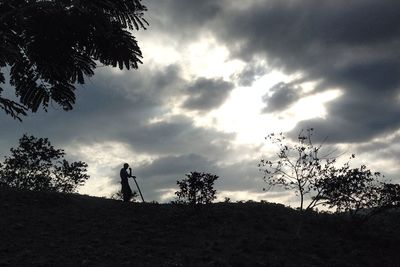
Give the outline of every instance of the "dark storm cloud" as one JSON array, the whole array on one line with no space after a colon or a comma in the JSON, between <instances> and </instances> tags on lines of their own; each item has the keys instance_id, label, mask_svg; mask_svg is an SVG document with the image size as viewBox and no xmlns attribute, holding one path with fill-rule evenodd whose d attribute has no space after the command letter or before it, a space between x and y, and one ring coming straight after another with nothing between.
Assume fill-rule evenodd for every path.
<instances>
[{"instance_id":1,"label":"dark storm cloud","mask_svg":"<svg viewBox=\"0 0 400 267\"><path fill-rule=\"evenodd\" d=\"M379 96L369 99L360 95L359 98L346 96L342 96L336 103L328 104L327 109L329 115L326 119L318 118L300 122L292 132L292 137L294 137L300 129L305 129L311 127L315 128L319 132L321 137L325 136L329 136L328 142L364 142L369 140L373 137L386 133L392 132L398 129L400 113L399 106L396 101L392 101L392 99L383 99L384 97Z\"/></svg>"},{"instance_id":2,"label":"dark storm cloud","mask_svg":"<svg viewBox=\"0 0 400 267\"><path fill-rule=\"evenodd\" d=\"M224 1L206 0L198 1L176 0L165 0L161 1L148 1L146 4L149 9L148 15L151 26L151 30L157 32L157 34L167 35L180 42L190 42L201 35L205 31L209 31L209 23L220 15L226 5Z\"/></svg>"},{"instance_id":3,"label":"dark storm cloud","mask_svg":"<svg viewBox=\"0 0 400 267\"><path fill-rule=\"evenodd\" d=\"M181 176L191 171L208 172L215 172L215 166L213 162L202 156L197 154L186 154L188 155L170 156L165 156L157 159L150 164L146 164L136 169L138 175L149 177L154 177L166 175L170 175Z\"/></svg>"},{"instance_id":4,"label":"dark storm cloud","mask_svg":"<svg viewBox=\"0 0 400 267\"><path fill-rule=\"evenodd\" d=\"M378 1L370 0L346 2L329 0L323 2L316 0L288 1L271 0L269 1L259 1L245 9L229 9L229 14L225 14L224 19L220 20L219 34L225 39L233 52L240 58L253 58L256 54L266 55L278 66L288 70L311 69L317 70L322 66L321 73L329 65L341 63L345 52L351 61L357 55L345 49L350 48L369 50L382 44L389 44L396 40L399 30L399 12L400 3L396 1ZM335 59L336 55L342 56Z\"/></svg>"},{"instance_id":5,"label":"dark storm cloud","mask_svg":"<svg viewBox=\"0 0 400 267\"><path fill-rule=\"evenodd\" d=\"M262 189L265 185L262 179L262 173L258 171L257 164L259 160L257 157L256 159L246 160L236 163L223 165L219 165L218 175L220 175L220 180L216 184L219 190L236 191L244 190L254 192L261 193ZM258 155L254 155L255 157Z\"/></svg>"},{"instance_id":6,"label":"dark storm cloud","mask_svg":"<svg viewBox=\"0 0 400 267\"><path fill-rule=\"evenodd\" d=\"M400 158L400 150L399 152L398 147L400 144L400 136L398 135L394 135L396 136L390 138L387 140L378 140L361 144L357 147L357 153L372 153L377 152L388 151L390 150L392 154L386 158L392 159L396 159Z\"/></svg>"},{"instance_id":7,"label":"dark storm cloud","mask_svg":"<svg viewBox=\"0 0 400 267\"><path fill-rule=\"evenodd\" d=\"M294 103L299 100L301 95L300 88L297 88L289 84L281 82L272 87L267 94L263 96L263 101L267 106L263 110L264 113L282 111L290 107Z\"/></svg>"},{"instance_id":8,"label":"dark storm cloud","mask_svg":"<svg viewBox=\"0 0 400 267\"><path fill-rule=\"evenodd\" d=\"M190 110L204 111L208 111L217 108L225 102L231 91L234 87L234 83L224 81L222 78L215 78L211 79L203 78L197 78L187 89L188 99L183 103L183 107Z\"/></svg>"},{"instance_id":9,"label":"dark storm cloud","mask_svg":"<svg viewBox=\"0 0 400 267\"><path fill-rule=\"evenodd\" d=\"M264 64L261 64L255 61L254 62L250 62L246 64L246 65L242 71L230 77L237 81L239 86L250 87L253 83L255 81L260 77L264 75L271 70Z\"/></svg>"},{"instance_id":10,"label":"dark storm cloud","mask_svg":"<svg viewBox=\"0 0 400 267\"><path fill-rule=\"evenodd\" d=\"M301 122L293 132L297 133L300 128L309 125L332 136L331 141L354 142L363 141L379 134L385 133L399 127L400 106L398 100L400 80L400 48L398 44L400 40L400 1L374 1L370 0L346 2L340 1L323 1L306 0L302 1L260 1L246 9L236 10L219 23L219 36L230 48L234 56L247 60L252 59L257 56L265 56L270 63L288 73L303 71L306 80L322 79L319 91L335 87L343 88L344 96L328 104L328 115L326 119L317 119ZM274 107L286 97L267 100Z\"/></svg>"},{"instance_id":11,"label":"dark storm cloud","mask_svg":"<svg viewBox=\"0 0 400 267\"><path fill-rule=\"evenodd\" d=\"M169 109L169 99L187 91L179 88L193 86L191 82L183 80L180 76L179 69L175 66L171 66L164 69L151 69L143 68L138 72L124 72L120 74L98 73L92 81L79 90L78 101L73 111L52 110L48 113L34 114L26 119L22 125L3 116L4 124L11 128L16 128L18 133L28 132L40 136L46 136L60 144L67 144L73 140L88 144L112 140L126 143L139 153L162 154L201 153L210 153L216 157L226 153L227 144L234 138L234 134L224 133L211 129L195 126L191 118L183 116L175 116L166 121L152 123L148 121L154 117L163 115ZM199 88L200 93L193 92L194 95L199 95L198 108L206 109L201 104L211 107L221 100L220 93L208 92L209 88ZM205 80L205 84L216 90L227 91L228 83L218 80ZM15 130L0 132L1 137L5 139L15 136ZM207 100L210 94L219 101Z\"/></svg>"},{"instance_id":12,"label":"dark storm cloud","mask_svg":"<svg viewBox=\"0 0 400 267\"><path fill-rule=\"evenodd\" d=\"M175 154L196 152L194 153L208 154L213 158L225 155L228 151L227 147L230 141L234 139L235 135L228 133L224 133L211 129L195 126L191 119L183 116L177 116L168 121L159 122L143 125L137 128L133 126L125 129L120 136L127 143L133 146L134 151L158 154Z\"/></svg>"},{"instance_id":13,"label":"dark storm cloud","mask_svg":"<svg viewBox=\"0 0 400 267\"><path fill-rule=\"evenodd\" d=\"M166 97L177 94L177 85L181 80L176 66L171 66L164 69L157 69L143 68L136 72L123 72L119 74L113 74L107 71L100 71L82 87L77 89L77 103L72 111L66 112L55 107L51 106L48 113L42 112L32 114L24 119L23 123L18 123L5 116L1 116L3 128L13 129L13 131L0 131L1 138L12 137L17 132L26 132L49 137L53 140L60 143L68 143L77 138L89 142L111 139L117 134L127 128L139 127L142 123L160 112L163 108L163 102Z\"/></svg>"},{"instance_id":14,"label":"dark storm cloud","mask_svg":"<svg viewBox=\"0 0 400 267\"><path fill-rule=\"evenodd\" d=\"M203 32L211 32L217 40L228 47L232 59L237 58L249 63L242 74L237 74L238 84L242 86L250 85L262 70L254 71L257 61L266 60L271 68L279 69L288 74L301 72L303 77L302 81L312 81L317 80L321 82L314 92L316 93L332 88L339 88L344 91L342 97L329 103L327 116L324 120L320 119L301 122L293 132L297 133L300 127L317 123L317 130L328 132L333 136L341 136L331 141L352 142L361 142L400 127L400 120L395 120L400 111L399 99L400 75L400 2L395 0L378 1L374 0L345 1L329 0L325 1L313 0L288 1L274 0L264 1L243 1L239 2L227 1L165 1L157 8L162 8L165 13L164 28L172 27L179 29L172 34L179 39L191 32L197 35ZM280 106L270 99L270 106ZM279 102L283 99L277 94L275 100ZM370 122L366 114L373 114ZM342 132L342 127L348 127L346 133Z\"/></svg>"}]
</instances>

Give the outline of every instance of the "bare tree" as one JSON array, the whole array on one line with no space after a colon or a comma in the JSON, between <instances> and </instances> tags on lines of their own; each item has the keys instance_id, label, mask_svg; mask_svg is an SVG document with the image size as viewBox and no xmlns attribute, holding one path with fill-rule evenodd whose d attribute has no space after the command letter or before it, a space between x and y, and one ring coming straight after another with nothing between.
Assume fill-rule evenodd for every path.
<instances>
[{"instance_id":1,"label":"bare tree","mask_svg":"<svg viewBox=\"0 0 400 267\"><path fill-rule=\"evenodd\" d=\"M334 164L336 160L333 158L326 158L330 155L321 156L319 155L322 145L315 146L312 141L313 127L305 131L301 131L298 137L298 142L292 145L282 133L276 134L269 134L265 139L278 146L278 151L275 155L276 159L262 159L258 167L264 174L263 180L267 183L269 189L276 186L282 187L286 190L294 191L300 197L300 210L308 210L325 203L320 197L322 193L320 188L317 185L318 181L335 171ZM310 203L305 208L305 199L306 195L312 195Z\"/></svg>"}]
</instances>

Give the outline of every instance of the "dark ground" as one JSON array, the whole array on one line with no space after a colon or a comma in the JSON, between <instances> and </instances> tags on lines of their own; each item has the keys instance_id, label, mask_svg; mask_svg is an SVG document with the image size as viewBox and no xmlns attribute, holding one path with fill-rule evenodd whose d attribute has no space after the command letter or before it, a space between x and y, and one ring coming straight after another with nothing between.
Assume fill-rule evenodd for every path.
<instances>
[{"instance_id":1,"label":"dark ground","mask_svg":"<svg viewBox=\"0 0 400 267\"><path fill-rule=\"evenodd\" d=\"M0 188L0 266L400 266L400 214L396 212L375 219L365 226L352 225L343 217L325 214L308 213L302 216L299 212L276 204L244 203L221 203L194 209L187 206L127 203L118 201L78 195L30 192ZM303 220L302 227L297 227Z\"/></svg>"}]
</instances>

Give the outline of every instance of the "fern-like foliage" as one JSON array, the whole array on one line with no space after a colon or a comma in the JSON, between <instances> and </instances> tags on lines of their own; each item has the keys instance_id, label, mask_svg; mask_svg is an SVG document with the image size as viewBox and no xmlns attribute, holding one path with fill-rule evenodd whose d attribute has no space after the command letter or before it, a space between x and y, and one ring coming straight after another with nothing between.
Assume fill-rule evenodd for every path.
<instances>
[{"instance_id":1,"label":"fern-like foliage","mask_svg":"<svg viewBox=\"0 0 400 267\"><path fill-rule=\"evenodd\" d=\"M15 118L25 115L27 110L35 112L42 106L46 111L50 101L57 103L65 110L71 110L75 101L75 94L76 84L83 84L86 77L92 76L97 63L127 69L133 68L137 69L141 62L142 54L136 40L132 34L132 30L146 29L148 24L144 17L144 12L148 9L138 0L1 0L0 5L0 58L0 84L5 83L3 72L8 65L10 72L10 83L14 88L20 103L15 102L1 97L2 90L0 87L0 108Z\"/></svg>"}]
</instances>

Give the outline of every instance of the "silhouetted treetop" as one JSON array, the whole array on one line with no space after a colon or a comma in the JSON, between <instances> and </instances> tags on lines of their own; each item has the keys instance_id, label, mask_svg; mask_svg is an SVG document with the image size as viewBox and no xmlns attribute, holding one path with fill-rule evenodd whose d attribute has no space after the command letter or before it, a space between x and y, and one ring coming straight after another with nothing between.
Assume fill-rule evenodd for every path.
<instances>
[{"instance_id":1,"label":"silhouetted treetop","mask_svg":"<svg viewBox=\"0 0 400 267\"><path fill-rule=\"evenodd\" d=\"M33 136L24 135L19 140L19 147L10 149L11 155L5 158L4 162L0 163L0 186L7 186L22 189L41 191L53 191L69 193L75 192L79 186L83 185L89 177L87 170L88 165L84 162L80 161L70 163L64 159L65 153L63 149L55 149L47 138L37 138Z\"/></svg>"},{"instance_id":2,"label":"silhouetted treetop","mask_svg":"<svg viewBox=\"0 0 400 267\"><path fill-rule=\"evenodd\" d=\"M177 185L179 186L179 190L175 192L178 198L176 203L199 204L208 204L212 202L216 197L216 191L214 188L214 182L220 177L209 173L191 172L188 174L186 174L184 179L177 181Z\"/></svg>"},{"instance_id":3,"label":"silhouetted treetop","mask_svg":"<svg viewBox=\"0 0 400 267\"><path fill-rule=\"evenodd\" d=\"M27 109L36 112L41 105L45 110L51 100L67 110L72 109L75 102L75 83L83 84L85 76L89 77L93 75L97 62L119 68L137 69L143 54L130 30L145 29L148 24L143 16L147 8L138 0L2 0L0 4L0 77L0 83L5 83L3 67L10 66L10 84L15 87L16 95L19 99L20 103L1 97L2 89L0 87L0 106L7 114L20 119L20 115L26 115Z\"/></svg>"},{"instance_id":4,"label":"silhouetted treetop","mask_svg":"<svg viewBox=\"0 0 400 267\"><path fill-rule=\"evenodd\" d=\"M356 156L352 154L348 161L341 168L336 165L336 158L330 158L331 152L321 156L322 145L314 145L312 141L313 127L299 133L297 143L290 142L283 134L270 134L265 138L277 146L277 153L262 160L258 166L264 174L264 180L269 187L278 186L286 190L294 191L296 195L300 197L300 210L311 210L320 205L329 207L331 209L336 208L337 213L344 212L349 213L357 223L365 222L373 216L388 210L400 207L400 185L380 181L381 174L368 169L366 165L362 165L358 168L350 168L350 160ZM308 201L308 205L304 205Z\"/></svg>"}]
</instances>

